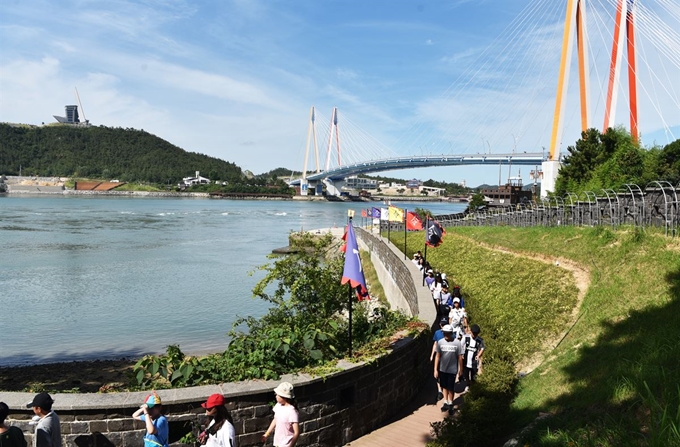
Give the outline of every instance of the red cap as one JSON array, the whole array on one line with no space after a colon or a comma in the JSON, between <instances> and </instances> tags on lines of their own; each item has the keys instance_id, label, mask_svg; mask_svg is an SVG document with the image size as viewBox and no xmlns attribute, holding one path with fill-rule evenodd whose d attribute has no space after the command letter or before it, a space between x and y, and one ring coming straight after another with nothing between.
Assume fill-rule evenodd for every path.
<instances>
[{"instance_id":1,"label":"red cap","mask_svg":"<svg viewBox=\"0 0 680 447\"><path fill-rule=\"evenodd\" d=\"M209 409L219 406L223 406L225 403L223 395L219 394L211 394L205 403L204 403L200 405L204 408Z\"/></svg>"}]
</instances>

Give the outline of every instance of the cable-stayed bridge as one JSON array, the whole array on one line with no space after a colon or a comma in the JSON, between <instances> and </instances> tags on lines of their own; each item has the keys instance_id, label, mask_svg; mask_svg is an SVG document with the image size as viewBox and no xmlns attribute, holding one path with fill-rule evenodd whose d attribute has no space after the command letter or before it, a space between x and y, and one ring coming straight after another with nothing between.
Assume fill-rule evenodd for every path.
<instances>
[{"instance_id":1,"label":"cable-stayed bridge","mask_svg":"<svg viewBox=\"0 0 680 447\"><path fill-rule=\"evenodd\" d=\"M564 148L579 139L582 131L594 127L601 130L625 124L633 139L646 145L671 143L680 135L680 4L675 0L528 0L526 7L486 49L472 52L458 76L441 96L427 101L426 107L415 104L412 125L397 124L399 135L392 135L389 145L383 144L343 114L340 120L337 108L333 109L330 119L324 119L314 107L310 112L302 178L290 183L301 186L301 194L323 182L330 194L340 195L345 177L392 170L441 166L486 166L497 169L501 166L542 166L542 195L553 189ZM358 120L373 123L370 116ZM308 167L312 153L314 164Z\"/></svg>"}]
</instances>

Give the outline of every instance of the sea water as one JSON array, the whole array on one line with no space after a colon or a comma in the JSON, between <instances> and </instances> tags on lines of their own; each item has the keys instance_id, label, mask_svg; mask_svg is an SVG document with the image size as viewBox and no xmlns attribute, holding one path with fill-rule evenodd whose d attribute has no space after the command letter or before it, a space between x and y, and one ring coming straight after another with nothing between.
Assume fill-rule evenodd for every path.
<instances>
[{"instance_id":1,"label":"sea water","mask_svg":"<svg viewBox=\"0 0 680 447\"><path fill-rule=\"evenodd\" d=\"M268 303L252 298L252 288L264 275L257 267L268 262L267 255L275 248L286 245L289 232L345 225L348 208L356 210L355 222L360 223L361 209L373 205L369 203L274 201L238 201L205 199L9 195L0 197L0 365L8 365L102 358L128 357L161 352L170 344L177 344L186 353L222 352L228 343L227 334L237 316L260 316L266 312ZM435 215L461 212L466 205L442 203L398 204L402 207L430 209Z\"/></svg>"}]
</instances>

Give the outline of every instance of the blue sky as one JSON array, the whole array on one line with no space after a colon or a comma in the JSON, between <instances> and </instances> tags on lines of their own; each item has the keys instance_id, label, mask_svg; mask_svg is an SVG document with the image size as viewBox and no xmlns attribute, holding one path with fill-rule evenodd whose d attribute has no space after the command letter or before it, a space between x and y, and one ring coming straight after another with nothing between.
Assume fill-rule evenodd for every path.
<instances>
[{"instance_id":1,"label":"blue sky","mask_svg":"<svg viewBox=\"0 0 680 447\"><path fill-rule=\"evenodd\" d=\"M145 129L187 150L217 156L258 174L280 166L301 170L310 105L317 106L322 136L334 105L340 109L341 136L348 140L344 150L357 156L369 135L382 143L379 147L400 155L423 153L466 153L484 151L539 151L550 143L546 125L552 113L564 7L552 0L375 1L292 1L229 0L217 2L165 0L99 2L85 0L41 1L6 0L0 3L0 121L31 123L54 122L52 115L63 115L63 105L74 103L73 88L78 88L86 117L94 124ZM640 101L652 118L641 123L644 143L667 143L670 128L675 138L680 136L680 114L677 107L678 85L666 95L649 92L649 101ZM498 170L463 167L396 171L384 175L453 181L466 180L469 185L497 182ZM578 135L573 98L565 125L564 145L573 144ZM677 65L664 64L660 82L680 78ZM596 112L593 125L599 128L602 118ZM522 39L513 38L513 30L523 30ZM664 113L666 131L655 111ZM651 74L656 58L648 57ZM620 116L622 125L627 121L624 109ZM522 11L528 19L522 22L517 19ZM600 17L606 30L607 13ZM594 47L593 54L606 54Z\"/></svg>"}]
</instances>

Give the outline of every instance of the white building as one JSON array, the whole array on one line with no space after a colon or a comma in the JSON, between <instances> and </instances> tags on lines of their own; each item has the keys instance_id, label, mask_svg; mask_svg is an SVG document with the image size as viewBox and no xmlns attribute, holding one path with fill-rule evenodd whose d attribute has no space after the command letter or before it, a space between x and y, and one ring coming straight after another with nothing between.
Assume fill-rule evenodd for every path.
<instances>
[{"instance_id":1,"label":"white building","mask_svg":"<svg viewBox=\"0 0 680 447\"><path fill-rule=\"evenodd\" d=\"M195 177L186 177L182 179L178 186L181 188L183 187L187 187L195 185L206 184L210 184L210 179L200 176L200 171L196 171Z\"/></svg>"}]
</instances>

